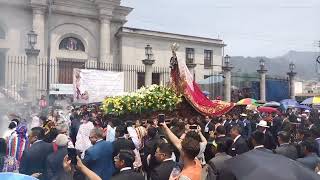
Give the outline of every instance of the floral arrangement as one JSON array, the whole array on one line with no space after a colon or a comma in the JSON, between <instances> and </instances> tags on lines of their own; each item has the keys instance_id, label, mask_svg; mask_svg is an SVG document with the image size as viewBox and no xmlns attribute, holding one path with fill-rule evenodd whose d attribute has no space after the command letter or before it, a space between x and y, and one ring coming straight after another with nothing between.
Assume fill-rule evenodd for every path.
<instances>
[{"instance_id":1,"label":"floral arrangement","mask_svg":"<svg viewBox=\"0 0 320 180\"><path fill-rule=\"evenodd\" d=\"M175 91L170 88L157 85L152 85L147 88L143 87L136 91L123 96L111 97L106 97L102 104L102 108L106 114L113 114L118 116L126 114L139 114L147 112L166 111L173 111L180 102L182 102L182 96L175 93Z\"/></svg>"}]
</instances>

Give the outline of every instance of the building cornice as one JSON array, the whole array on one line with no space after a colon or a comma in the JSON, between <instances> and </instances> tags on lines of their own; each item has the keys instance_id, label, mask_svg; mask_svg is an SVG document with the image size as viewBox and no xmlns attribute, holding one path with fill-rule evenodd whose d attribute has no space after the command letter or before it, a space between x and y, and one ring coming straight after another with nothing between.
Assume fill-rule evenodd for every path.
<instances>
[{"instance_id":1,"label":"building cornice","mask_svg":"<svg viewBox=\"0 0 320 180\"><path fill-rule=\"evenodd\" d=\"M126 18L133 9L133 8L122 6L117 6L113 11L113 16L112 21L114 22L118 22L123 23L127 22Z\"/></svg>"},{"instance_id":2,"label":"building cornice","mask_svg":"<svg viewBox=\"0 0 320 180\"><path fill-rule=\"evenodd\" d=\"M222 47L226 46L221 39L213 39L209 38L201 37L186 35L170 33L166 32L154 31L142 29L132 28L127 27L123 27L121 28L120 28L117 34L117 36L133 36L150 37L164 39L176 40L190 42L195 42L203 44L209 44L217 46Z\"/></svg>"},{"instance_id":3,"label":"building cornice","mask_svg":"<svg viewBox=\"0 0 320 180\"><path fill-rule=\"evenodd\" d=\"M98 12L94 3L88 0L57 0L59 1L54 1L53 8L53 13L69 15L77 16L81 17L94 18L98 18L99 16Z\"/></svg>"},{"instance_id":4,"label":"building cornice","mask_svg":"<svg viewBox=\"0 0 320 180\"><path fill-rule=\"evenodd\" d=\"M122 6L120 6L120 0L53 0L52 10L53 14L69 15L99 20L100 18L105 19L105 16L109 18L111 22L118 23L123 23L127 22L126 17L133 9L133 8ZM13 0L1 2L0 0L1 5L8 6L12 6L26 9L31 10L36 14L45 14L47 10L48 4L48 0L30 0L26 1L18 0Z\"/></svg>"}]
</instances>

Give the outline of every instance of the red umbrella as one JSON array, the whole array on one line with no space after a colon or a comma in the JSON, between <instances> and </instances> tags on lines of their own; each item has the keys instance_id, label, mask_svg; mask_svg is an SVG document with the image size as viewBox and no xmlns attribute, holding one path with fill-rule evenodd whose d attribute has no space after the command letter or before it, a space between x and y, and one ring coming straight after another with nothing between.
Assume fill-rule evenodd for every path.
<instances>
[{"instance_id":1,"label":"red umbrella","mask_svg":"<svg viewBox=\"0 0 320 180\"><path fill-rule=\"evenodd\" d=\"M264 113L274 113L274 112L278 114L280 114L280 111L278 109L270 107L259 107L258 110L259 112Z\"/></svg>"}]
</instances>

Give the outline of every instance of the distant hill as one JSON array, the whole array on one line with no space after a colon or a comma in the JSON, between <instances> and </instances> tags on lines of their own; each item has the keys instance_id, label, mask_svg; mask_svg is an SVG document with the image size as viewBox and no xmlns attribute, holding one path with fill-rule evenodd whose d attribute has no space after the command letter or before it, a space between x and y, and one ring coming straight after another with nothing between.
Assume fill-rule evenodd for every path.
<instances>
[{"instance_id":1,"label":"distant hill","mask_svg":"<svg viewBox=\"0 0 320 180\"><path fill-rule=\"evenodd\" d=\"M268 70L268 75L285 77L287 72L289 71L289 66L290 62L294 62L296 66L297 78L303 80L320 80L320 74L317 74L316 67L317 66L316 61L317 56L318 57L319 53L315 52L307 52L289 51L288 53L282 56L272 58L264 57L247 57L237 56L231 57L231 64L235 67L233 70L234 72L251 74L252 73L256 73L256 71L259 67L259 60L262 58L266 60L266 67Z\"/></svg>"}]
</instances>

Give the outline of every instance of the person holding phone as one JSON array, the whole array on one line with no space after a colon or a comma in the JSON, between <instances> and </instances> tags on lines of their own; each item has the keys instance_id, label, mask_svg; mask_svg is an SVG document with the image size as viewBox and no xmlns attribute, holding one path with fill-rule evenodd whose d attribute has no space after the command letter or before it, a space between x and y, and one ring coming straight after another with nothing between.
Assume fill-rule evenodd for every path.
<instances>
[{"instance_id":1,"label":"person holding phone","mask_svg":"<svg viewBox=\"0 0 320 180\"><path fill-rule=\"evenodd\" d=\"M67 173L62 176L61 176L59 180L73 180L73 175L76 169L77 170L78 170L84 174L88 179L89 180L102 180L99 176L92 171L83 164L81 160L78 156L76 156L77 162L76 160L77 164L76 165L72 164L71 160L68 156L68 155L64 157L63 161L63 165L64 171Z\"/></svg>"},{"instance_id":2,"label":"person holding phone","mask_svg":"<svg viewBox=\"0 0 320 180\"><path fill-rule=\"evenodd\" d=\"M189 132L185 135L184 139L180 139L174 135L170 129L165 123L160 123L161 127L163 128L165 133L174 146L180 151L181 156L180 158L184 165L184 166L180 174L178 174L169 178L171 180L191 179L194 180L201 180L201 176L202 170L201 162L196 158L198 155L200 151L200 141L194 138L189 134L194 133L194 131ZM187 127L187 130L189 130L189 127Z\"/></svg>"}]
</instances>

